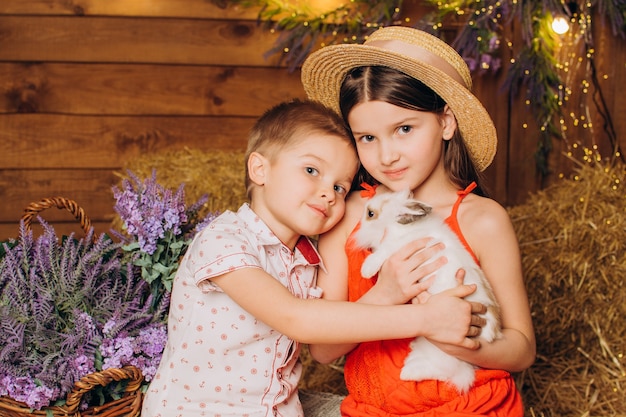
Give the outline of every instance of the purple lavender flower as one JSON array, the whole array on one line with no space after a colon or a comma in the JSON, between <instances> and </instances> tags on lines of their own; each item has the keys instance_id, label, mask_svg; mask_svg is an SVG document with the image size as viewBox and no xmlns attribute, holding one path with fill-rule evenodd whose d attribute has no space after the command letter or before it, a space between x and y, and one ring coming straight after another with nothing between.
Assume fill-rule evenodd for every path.
<instances>
[{"instance_id":1,"label":"purple lavender flower","mask_svg":"<svg viewBox=\"0 0 626 417\"><path fill-rule=\"evenodd\" d=\"M15 376L4 376L0 381L0 395L5 395L10 397L17 401L22 402L34 409L40 409L49 404L50 400L58 397L59 393L59 389L53 389L37 383L29 376L13 377Z\"/></svg>"},{"instance_id":2,"label":"purple lavender flower","mask_svg":"<svg viewBox=\"0 0 626 417\"><path fill-rule=\"evenodd\" d=\"M129 178L123 180L121 190L113 186L113 192L116 202L115 209L124 223L123 227L129 237L123 239L127 244L122 247L126 254L129 263L137 267L142 279L150 284L153 307L157 308L164 295L170 291L181 258L185 253L196 231L193 227L201 207L209 198L205 195L187 210L184 199L184 183L175 192L159 185L156 180L156 170L152 170L152 177L142 181L129 170Z\"/></svg>"},{"instance_id":3,"label":"purple lavender flower","mask_svg":"<svg viewBox=\"0 0 626 417\"><path fill-rule=\"evenodd\" d=\"M116 202L114 208L124 223L124 227L127 233L137 239L140 249L151 256L156 250L158 240L164 238L166 232L170 231L175 235L180 234L182 225L188 221L185 207L184 196L184 183L179 187L176 193L159 185L156 180L156 170L153 170L151 177L142 182L137 176L129 172L130 179L124 179L122 183L123 190L113 186L113 192Z\"/></svg>"},{"instance_id":4,"label":"purple lavender flower","mask_svg":"<svg viewBox=\"0 0 626 417\"><path fill-rule=\"evenodd\" d=\"M115 338L108 338L104 340L100 348L103 359L102 369L114 368L118 368L128 365L133 365L141 370L145 380L149 382L155 375L167 338L166 326L162 323L153 323L153 324L141 330L137 336L119 336Z\"/></svg>"},{"instance_id":5,"label":"purple lavender flower","mask_svg":"<svg viewBox=\"0 0 626 417\"><path fill-rule=\"evenodd\" d=\"M96 371L94 357L92 356L88 356L83 353L78 353L74 359L72 364L72 368L76 369L77 372L81 377L87 375Z\"/></svg>"}]
</instances>

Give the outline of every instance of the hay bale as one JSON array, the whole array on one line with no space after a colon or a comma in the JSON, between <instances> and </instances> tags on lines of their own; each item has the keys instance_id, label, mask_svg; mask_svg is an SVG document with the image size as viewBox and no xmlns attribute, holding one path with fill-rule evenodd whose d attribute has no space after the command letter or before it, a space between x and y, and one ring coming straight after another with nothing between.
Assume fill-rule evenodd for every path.
<instances>
[{"instance_id":1,"label":"hay bale","mask_svg":"<svg viewBox=\"0 0 626 417\"><path fill-rule=\"evenodd\" d=\"M558 416L605 416L626 415L626 252L623 247L626 240L626 169L623 164L611 166L596 162L581 164L575 175L531 196L527 203L508 209L519 239L526 282L537 339L537 361L531 368L517 376L518 386L522 391L529 415Z\"/></svg>"},{"instance_id":2,"label":"hay bale","mask_svg":"<svg viewBox=\"0 0 626 417\"><path fill-rule=\"evenodd\" d=\"M128 161L121 172L115 173L122 178L127 178L127 170L131 171L140 178L147 178L151 176L152 170L156 169L158 183L167 188L175 190L184 182L186 202L190 206L203 195L208 193L209 199L200 212L200 215L228 210L237 210L241 204L247 200L245 193L245 184L244 151L230 151L214 150L206 152L194 149L185 148L181 150L149 154Z\"/></svg>"},{"instance_id":3,"label":"hay bale","mask_svg":"<svg viewBox=\"0 0 626 417\"><path fill-rule=\"evenodd\" d=\"M345 385L343 370L344 358L340 358L329 364L322 364L314 360L310 354L307 346L303 346L300 356L301 361L303 365L303 373L299 385L299 389L314 391L323 392L347 396L347 389Z\"/></svg>"}]
</instances>

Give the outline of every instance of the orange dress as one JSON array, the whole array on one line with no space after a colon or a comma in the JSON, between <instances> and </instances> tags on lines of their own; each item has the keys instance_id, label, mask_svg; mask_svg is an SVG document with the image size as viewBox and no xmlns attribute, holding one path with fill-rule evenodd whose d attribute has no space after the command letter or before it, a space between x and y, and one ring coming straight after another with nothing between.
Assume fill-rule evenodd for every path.
<instances>
[{"instance_id":1,"label":"orange dress","mask_svg":"<svg viewBox=\"0 0 626 417\"><path fill-rule=\"evenodd\" d=\"M456 417L477 416L495 416L522 417L524 413L521 397L510 374L502 370L477 369L475 382L469 392L461 396L454 387L444 382L435 380L415 381L405 381L400 379L400 371L409 352L412 338L406 339L379 341L362 343L347 355L344 370L345 381L349 393L341 406L342 416L357 417L386 417L405 416L419 417L452 416ZM349 261L349 301L356 301L374 285L376 279L363 279L360 274L360 268L369 251L356 248L352 237L358 228L358 224L345 245ZM458 192L459 196L450 217L445 221L460 237L462 242L468 247L459 229L456 219L456 213L462 200L476 185L472 184L464 190ZM372 187L367 187L365 194L373 192Z\"/></svg>"}]
</instances>

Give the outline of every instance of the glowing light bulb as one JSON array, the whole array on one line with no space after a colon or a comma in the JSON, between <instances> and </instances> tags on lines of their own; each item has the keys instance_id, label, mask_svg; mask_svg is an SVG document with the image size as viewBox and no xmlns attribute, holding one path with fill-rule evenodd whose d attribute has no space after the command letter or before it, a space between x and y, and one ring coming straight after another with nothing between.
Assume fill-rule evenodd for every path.
<instances>
[{"instance_id":1,"label":"glowing light bulb","mask_svg":"<svg viewBox=\"0 0 626 417\"><path fill-rule=\"evenodd\" d=\"M551 25L554 32L560 35L565 34L569 29L569 24L568 19L562 16L558 16L553 19L553 20Z\"/></svg>"}]
</instances>

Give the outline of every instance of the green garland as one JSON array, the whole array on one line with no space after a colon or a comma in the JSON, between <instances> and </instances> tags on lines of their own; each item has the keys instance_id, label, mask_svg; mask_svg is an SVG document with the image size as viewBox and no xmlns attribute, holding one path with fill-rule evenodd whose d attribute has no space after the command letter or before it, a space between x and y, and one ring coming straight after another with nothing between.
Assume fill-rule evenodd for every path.
<instances>
[{"instance_id":1,"label":"green garland","mask_svg":"<svg viewBox=\"0 0 626 417\"><path fill-rule=\"evenodd\" d=\"M433 11L411 25L437 35L453 46L466 61L472 72L480 74L499 71L504 47L512 44L505 40L504 28L518 21L524 42L517 52L510 50L512 59L507 71L505 85L513 97L523 91L536 123L540 130L535 154L537 171L543 176L549 175L547 159L552 147L552 139L563 138L560 128L565 87L559 74L558 62L554 55L556 36L547 26L553 15L564 14L580 26L586 52L593 48L590 35L592 10L596 10L602 19L609 21L614 35L626 38L626 0L592 0L580 5L576 1L550 0L533 1L515 0L451 0L444 2L437 0L423 0ZM303 6L295 6L287 1L273 0L224 0L230 4L248 7L259 7L258 20L267 28L280 34L273 48L266 52L266 56L280 54L280 63L285 62L290 72L299 67L313 49L320 46L342 43L360 43L378 27L393 25L408 25L407 21L401 20L402 0L352 0L332 10L318 14ZM620 155L618 142L610 128L605 131L616 152ZM598 111L608 119L607 125L612 126L609 113L602 101ZM451 31L454 38L447 39ZM593 79L596 89L600 85ZM593 61L593 53L587 57Z\"/></svg>"}]
</instances>

